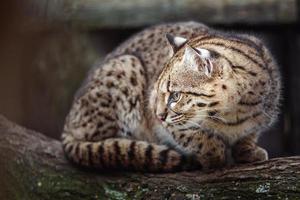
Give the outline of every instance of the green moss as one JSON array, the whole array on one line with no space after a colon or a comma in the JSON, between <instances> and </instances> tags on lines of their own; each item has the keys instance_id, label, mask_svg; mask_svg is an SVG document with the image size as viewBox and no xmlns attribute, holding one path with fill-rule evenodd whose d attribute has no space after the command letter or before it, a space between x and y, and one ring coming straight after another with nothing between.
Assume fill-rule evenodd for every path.
<instances>
[{"instance_id":1,"label":"green moss","mask_svg":"<svg viewBox=\"0 0 300 200\"><path fill-rule=\"evenodd\" d=\"M145 184L141 185L137 184L125 186L127 185L110 182L97 182L97 179L80 179L83 172L77 171L65 173L64 171L55 171L44 166L42 167L33 163L19 163L12 168L16 172L14 178L19 180L19 182L22 187L18 192L19 192L15 199L29 200L52 199L62 199L66 200L70 199L75 200L83 199L100 200L105 199L117 200L142 199L149 190ZM23 196L26 191L27 196Z\"/></svg>"},{"instance_id":2,"label":"green moss","mask_svg":"<svg viewBox=\"0 0 300 200\"><path fill-rule=\"evenodd\" d=\"M104 185L103 186L106 196L110 199L115 200L121 200L128 199L128 194L126 192L122 192L115 189L114 189L108 185L106 184Z\"/></svg>"},{"instance_id":3,"label":"green moss","mask_svg":"<svg viewBox=\"0 0 300 200\"><path fill-rule=\"evenodd\" d=\"M73 173L64 174L64 172L60 172L37 165L33 163L24 163L21 161L16 164L11 165L11 169L15 172L12 178L19 181L17 185L18 189L15 189L15 199L25 200L56 199L62 199L66 200L70 199L74 200L85 199L105 199L105 192L103 188L96 184L92 184L91 182L80 180L80 172L72 174Z\"/></svg>"},{"instance_id":4,"label":"green moss","mask_svg":"<svg viewBox=\"0 0 300 200\"><path fill-rule=\"evenodd\" d=\"M127 185L121 184L105 183L107 184L102 184L103 189L104 187L105 193L108 199L117 200L127 200L125 199L132 200L136 200L143 199L144 197L147 193L151 193L147 185L143 184L142 185L136 184L129 184Z\"/></svg>"},{"instance_id":5,"label":"green moss","mask_svg":"<svg viewBox=\"0 0 300 200\"><path fill-rule=\"evenodd\" d=\"M136 191L135 192L133 196L133 199L143 199L143 196L147 193L151 191L147 188L142 187L138 186Z\"/></svg>"},{"instance_id":6,"label":"green moss","mask_svg":"<svg viewBox=\"0 0 300 200\"><path fill-rule=\"evenodd\" d=\"M257 193L268 193L270 190L270 183L268 182L260 185L259 185L255 191Z\"/></svg>"},{"instance_id":7,"label":"green moss","mask_svg":"<svg viewBox=\"0 0 300 200\"><path fill-rule=\"evenodd\" d=\"M188 188L187 187L183 185L180 185L176 187L176 190L182 193L184 193L188 192Z\"/></svg>"}]
</instances>

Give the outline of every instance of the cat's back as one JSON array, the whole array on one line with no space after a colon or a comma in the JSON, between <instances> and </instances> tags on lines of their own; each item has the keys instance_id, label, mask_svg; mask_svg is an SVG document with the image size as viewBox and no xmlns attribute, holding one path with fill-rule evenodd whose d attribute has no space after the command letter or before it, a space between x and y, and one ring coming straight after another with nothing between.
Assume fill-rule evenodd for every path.
<instances>
[{"instance_id":1,"label":"cat's back","mask_svg":"<svg viewBox=\"0 0 300 200\"><path fill-rule=\"evenodd\" d=\"M95 64L88 73L87 77L83 82L81 86L78 90L75 96L75 100L79 98L83 94L84 94L96 71L100 68L111 59L120 56L127 54L132 55L137 57L143 65L148 82L148 90L153 84L153 83L161 71L167 61L171 58L172 54L172 48L168 44L166 34L170 34L187 38L189 39L193 37L198 36L202 34L206 34L209 32L209 28L205 25L201 23L191 21L189 22L165 23L166 24L157 25L147 28L139 32L132 36L117 47L110 53L105 57L105 59L95 63ZM130 66L128 68L124 70L130 70Z\"/></svg>"}]
</instances>

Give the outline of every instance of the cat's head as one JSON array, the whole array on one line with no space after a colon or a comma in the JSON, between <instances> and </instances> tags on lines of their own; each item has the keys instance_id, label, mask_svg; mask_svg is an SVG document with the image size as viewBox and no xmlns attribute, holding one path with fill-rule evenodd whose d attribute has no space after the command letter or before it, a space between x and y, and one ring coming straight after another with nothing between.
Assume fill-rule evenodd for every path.
<instances>
[{"instance_id":1,"label":"cat's head","mask_svg":"<svg viewBox=\"0 0 300 200\"><path fill-rule=\"evenodd\" d=\"M165 66L156 83L150 98L150 103L155 114L166 126L172 126L181 129L193 127L197 127L207 119L218 119L219 113L229 111L240 99L239 95L237 94L236 83L229 60L220 55L216 52L210 49L201 48L194 42L181 37L174 37L167 34L167 39L173 50L173 56Z\"/></svg>"}]
</instances>

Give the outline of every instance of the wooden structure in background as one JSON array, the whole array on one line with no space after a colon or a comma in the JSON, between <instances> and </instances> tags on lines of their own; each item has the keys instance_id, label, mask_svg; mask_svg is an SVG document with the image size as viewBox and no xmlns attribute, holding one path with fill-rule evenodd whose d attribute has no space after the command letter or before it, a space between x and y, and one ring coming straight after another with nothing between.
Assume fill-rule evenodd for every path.
<instances>
[{"instance_id":1,"label":"wooden structure in background","mask_svg":"<svg viewBox=\"0 0 300 200\"><path fill-rule=\"evenodd\" d=\"M31 3L27 5L29 12L36 16L42 17L53 23L63 23L88 28L120 28L137 27L171 21L194 20L210 24L232 24L236 23L243 24L264 24L293 23L297 21L297 0L215 0L130 0L121 1L119 0L30 0Z\"/></svg>"}]
</instances>

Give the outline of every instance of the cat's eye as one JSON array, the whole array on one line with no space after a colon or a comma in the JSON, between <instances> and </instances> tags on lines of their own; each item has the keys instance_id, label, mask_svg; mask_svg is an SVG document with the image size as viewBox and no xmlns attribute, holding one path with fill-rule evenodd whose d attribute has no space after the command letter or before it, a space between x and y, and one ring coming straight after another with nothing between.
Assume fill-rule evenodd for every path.
<instances>
[{"instance_id":1,"label":"cat's eye","mask_svg":"<svg viewBox=\"0 0 300 200\"><path fill-rule=\"evenodd\" d=\"M169 97L168 102L169 105L170 103L179 101L181 95L180 92L172 92Z\"/></svg>"}]
</instances>

